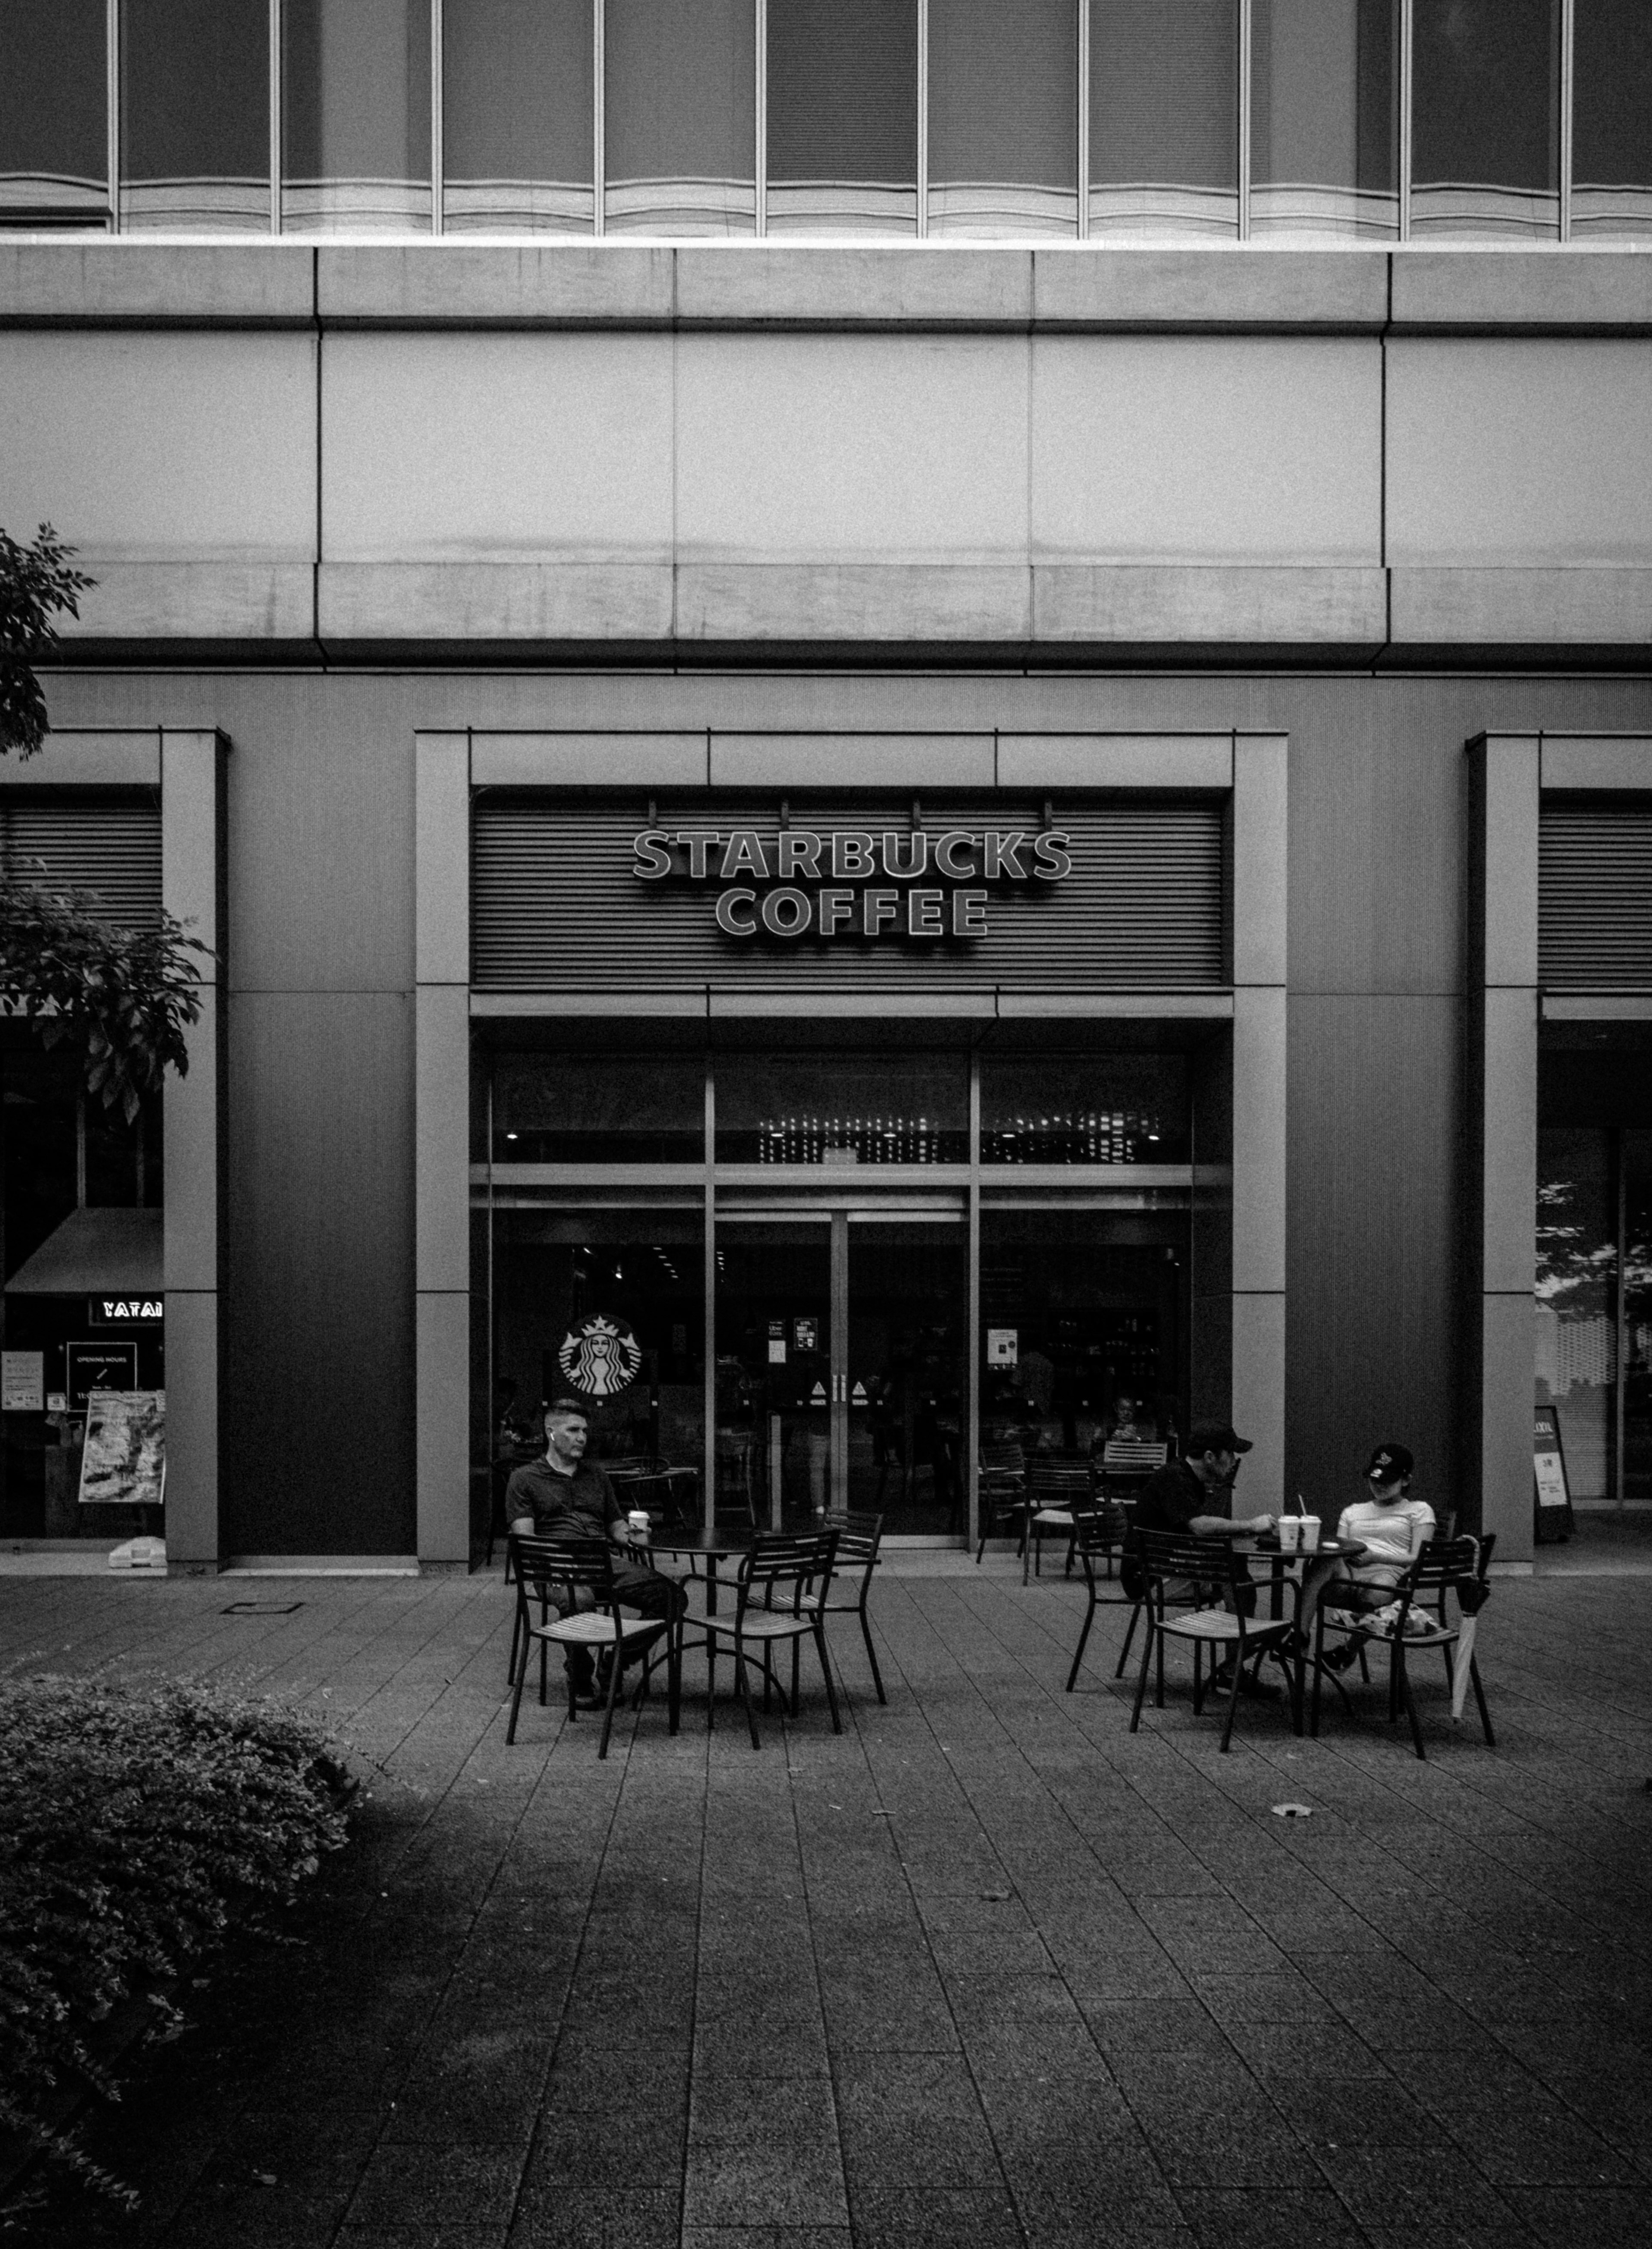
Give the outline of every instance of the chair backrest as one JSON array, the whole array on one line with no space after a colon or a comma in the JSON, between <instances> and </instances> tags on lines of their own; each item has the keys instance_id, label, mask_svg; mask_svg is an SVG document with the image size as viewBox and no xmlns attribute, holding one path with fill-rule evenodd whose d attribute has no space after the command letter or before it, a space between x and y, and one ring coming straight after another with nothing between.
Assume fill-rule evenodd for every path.
<instances>
[{"instance_id":1,"label":"chair backrest","mask_svg":"<svg viewBox=\"0 0 1652 2249\"><path fill-rule=\"evenodd\" d=\"M1146 1577L1158 1585L1169 1579L1193 1581L1196 1585L1223 1588L1239 1583L1243 1573L1229 1539L1201 1539L1180 1533L1160 1531L1137 1526L1132 1532L1134 1556Z\"/></svg>"},{"instance_id":2,"label":"chair backrest","mask_svg":"<svg viewBox=\"0 0 1652 2249\"><path fill-rule=\"evenodd\" d=\"M1442 1591L1459 1580L1475 1581L1483 1576L1483 1565L1490 1557L1483 1555L1483 1542L1466 1535L1449 1539L1428 1540L1405 1578L1414 1599Z\"/></svg>"},{"instance_id":3,"label":"chair backrest","mask_svg":"<svg viewBox=\"0 0 1652 2249\"><path fill-rule=\"evenodd\" d=\"M1095 1487L1093 1474L1088 1462L1055 1462L1036 1456L1028 1465L1027 1476L1029 1495L1044 1501L1086 1503L1093 1496Z\"/></svg>"},{"instance_id":4,"label":"chair backrest","mask_svg":"<svg viewBox=\"0 0 1652 2249\"><path fill-rule=\"evenodd\" d=\"M1138 1440L1109 1439L1105 1443L1100 1453L1103 1473L1109 1475L1146 1475L1167 1463L1169 1451L1167 1442Z\"/></svg>"},{"instance_id":5,"label":"chair backrest","mask_svg":"<svg viewBox=\"0 0 1652 2249\"><path fill-rule=\"evenodd\" d=\"M1130 1523L1127 1510L1115 1503L1103 1501L1084 1514L1076 1524L1076 1551L1081 1560L1090 1557L1108 1557L1124 1546L1130 1535Z\"/></svg>"},{"instance_id":6,"label":"chair backrest","mask_svg":"<svg viewBox=\"0 0 1652 2249\"><path fill-rule=\"evenodd\" d=\"M991 1476L1021 1477L1025 1474L1027 1462L1022 1445L1013 1441L1003 1441L982 1443L980 1448L980 1464L982 1474Z\"/></svg>"},{"instance_id":7,"label":"chair backrest","mask_svg":"<svg viewBox=\"0 0 1652 2249\"><path fill-rule=\"evenodd\" d=\"M554 1603L558 1590L585 1589L595 1594L601 1606L612 1603L612 1549L607 1540L589 1537L546 1538L512 1534L507 1541L507 1551L516 1571L519 1601L551 1599Z\"/></svg>"},{"instance_id":8,"label":"chair backrest","mask_svg":"<svg viewBox=\"0 0 1652 2249\"><path fill-rule=\"evenodd\" d=\"M868 1574L877 1563L884 1517L879 1513L844 1510L828 1514L825 1524L837 1534L833 1567L839 1577L848 1577L859 1571Z\"/></svg>"},{"instance_id":9,"label":"chair backrest","mask_svg":"<svg viewBox=\"0 0 1652 2249\"><path fill-rule=\"evenodd\" d=\"M788 1605L794 1614L821 1605L829 1585L839 1532L829 1522L825 1528L807 1532L760 1534L742 1559L737 1581L739 1603L742 1609L757 1599L767 1607L780 1606L775 1596L789 1594Z\"/></svg>"}]
</instances>

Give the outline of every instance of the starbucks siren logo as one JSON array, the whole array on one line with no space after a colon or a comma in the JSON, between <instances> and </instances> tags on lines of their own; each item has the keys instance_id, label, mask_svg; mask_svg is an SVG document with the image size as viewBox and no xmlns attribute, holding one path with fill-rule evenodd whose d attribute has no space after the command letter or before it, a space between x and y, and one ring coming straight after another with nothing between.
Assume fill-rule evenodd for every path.
<instances>
[{"instance_id":1,"label":"starbucks siren logo","mask_svg":"<svg viewBox=\"0 0 1652 2249\"><path fill-rule=\"evenodd\" d=\"M562 1373L573 1388L595 1398L612 1397L626 1390L636 1379L642 1365L642 1352L634 1332L626 1322L596 1313L568 1331L557 1355Z\"/></svg>"}]
</instances>

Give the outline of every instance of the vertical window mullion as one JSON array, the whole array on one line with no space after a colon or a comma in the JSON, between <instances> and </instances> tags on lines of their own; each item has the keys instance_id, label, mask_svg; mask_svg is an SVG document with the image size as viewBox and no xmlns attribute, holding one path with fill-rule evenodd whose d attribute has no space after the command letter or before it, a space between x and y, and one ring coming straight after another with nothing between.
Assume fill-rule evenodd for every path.
<instances>
[{"instance_id":1,"label":"vertical window mullion","mask_svg":"<svg viewBox=\"0 0 1652 2249\"><path fill-rule=\"evenodd\" d=\"M1411 219L1414 27L1413 0L1400 0L1400 34L1398 130L1398 234L1401 243L1410 239Z\"/></svg>"},{"instance_id":2,"label":"vertical window mullion","mask_svg":"<svg viewBox=\"0 0 1652 2249\"><path fill-rule=\"evenodd\" d=\"M1237 159L1237 201L1236 230L1239 241L1249 241L1250 232L1251 119L1251 56L1253 18L1252 0L1237 0L1238 10Z\"/></svg>"},{"instance_id":3,"label":"vertical window mullion","mask_svg":"<svg viewBox=\"0 0 1652 2249\"><path fill-rule=\"evenodd\" d=\"M599 237L605 232L605 17L604 0L593 0L593 151L594 195L593 232Z\"/></svg>"},{"instance_id":4,"label":"vertical window mullion","mask_svg":"<svg viewBox=\"0 0 1652 2249\"><path fill-rule=\"evenodd\" d=\"M1077 235L1079 239L1088 239L1090 230L1090 65L1091 0L1077 0Z\"/></svg>"},{"instance_id":5,"label":"vertical window mullion","mask_svg":"<svg viewBox=\"0 0 1652 2249\"><path fill-rule=\"evenodd\" d=\"M106 0L106 138L110 233L120 233L121 141L120 0Z\"/></svg>"},{"instance_id":6,"label":"vertical window mullion","mask_svg":"<svg viewBox=\"0 0 1652 2249\"><path fill-rule=\"evenodd\" d=\"M443 86L444 45L443 0L430 0L430 127L431 232L437 237L444 233L444 155L443 138L444 112Z\"/></svg>"},{"instance_id":7,"label":"vertical window mullion","mask_svg":"<svg viewBox=\"0 0 1652 2249\"><path fill-rule=\"evenodd\" d=\"M279 236L283 228L284 160L283 79L283 0L270 0L268 85L271 202L270 230L272 236Z\"/></svg>"},{"instance_id":8,"label":"vertical window mullion","mask_svg":"<svg viewBox=\"0 0 1652 2249\"><path fill-rule=\"evenodd\" d=\"M918 0L916 36L918 46L916 81L917 119L917 234L922 239L928 232L928 100L929 0Z\"/></svg>"},{"instance_id":9,"label":"vertical window mullion","mask_svg":"<svg viewBox=\"0 0 1652 2249\"><path fill-rule=\"evenodd\" d=\"M767 0L754 0L755 17L754 47L754 234L761 239L767 233Z\"/></svg>"},{"instance_id":10,"label":"vertical window mullion","mask_svg":"<svg viewBox=\"0 0 1652 2249\"><path fill-rule=\"evenodd\" d=\"M1559 238L1563 244L1570 240L1572 230L1572 189L1573 168L1575 0L1561 0L1559 105Z\"/></svg>"}]
</instances>

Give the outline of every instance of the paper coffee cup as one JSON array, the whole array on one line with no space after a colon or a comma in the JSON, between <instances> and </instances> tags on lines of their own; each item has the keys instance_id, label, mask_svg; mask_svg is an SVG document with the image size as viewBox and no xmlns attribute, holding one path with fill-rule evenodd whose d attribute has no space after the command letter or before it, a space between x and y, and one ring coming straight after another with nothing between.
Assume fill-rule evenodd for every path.
<instances>
[{"instance_id":1,"label":"paper coffee cup","mask_svg":"<svg viewBox=\"0 0 1652 2249\"><path fill-rule=\"evenodd\" d=\"M1313 1551L1318 1550L1320 1539L1321 1520L1318 1516L1305 1515L1300 1517L1300 1545L1304 1551Z\"/></svg>"},{"instance_id":2,"label":"paper coffee cup","mask_svg":"<svg viewBox=\"0 0 1652 2249\"><path fill-rule=\"evenodd\" d=\"M628 1526L635 1533L644 1536L650 1529L650 1520L646 1510L631 1510L628 1516Z\"/></svg>"},{"instance_id":3,"label":"paper coffee cup","mask_svg":"<svg viewBox=\"0 0 1652 2249\"><path fill-rule=\"evenodd\" d=\"M1283 1515L1277 1518L1276 1527L1282 1552L1296 1551L1298 1545L1302 1523L1300 1517Z\"/></svg>"}]
</instances>

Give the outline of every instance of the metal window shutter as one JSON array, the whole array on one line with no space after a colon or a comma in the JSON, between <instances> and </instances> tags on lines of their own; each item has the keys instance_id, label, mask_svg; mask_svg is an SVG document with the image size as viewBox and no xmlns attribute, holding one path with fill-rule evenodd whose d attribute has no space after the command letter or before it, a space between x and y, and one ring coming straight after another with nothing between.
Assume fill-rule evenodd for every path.
<instances>
[{"instance_id":1,"label":"metal window shutter","mask_svg":"<svg viewBox=\"0 0 1652 2249\"><path fill-rule=\"evenodd\" d=\"M472 979L478 987L495 991L717 988L737 991L1152 990L1215 988L1225 982L1225 827L1220 801L1107 801L1077 812L1060 806L1056 823L1070 836L1075 870L1066 881L989 890L988 936L968 946L895 940L740 944L722 935L713 920L716 882L641 884L633 878L631 838L650 823L645 803L579 805L482 796L475 805L472 835ZM774 803L659 804L656 826L752 827L771 838L779 824ZM1042 828L1042 806L926 801L923 824L932 834L951 826ZM793 827L909 827L907 812L858 806L806 808L792 801Z\"/></svg>"},{"instance_id":2,"label":"metal window shutter","mask_svg":"<svg viewBox=\"0 0 1652 2249\"><path fill-rule=\"evenodd\" d=\"M154 925L162 907L161 815L157 802L120 801L92 803L0 804L0 866L24 881L38 880L46 889L70 888L97 895L103 918L122 927Z\"/></svg>"},{"instance_id":3,"label":"metal window shutter","mask_svg":"<svg viewBox=\"0 0 1652 2249\"><path fill-rule=\"evenodd\" d=\"M1556 991L1652 989L1652 804L1609 799L1580 802L1563 799L1543 803L1539 824L1539 982Z\"/></svg>"}]
</instances>

